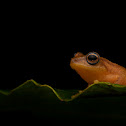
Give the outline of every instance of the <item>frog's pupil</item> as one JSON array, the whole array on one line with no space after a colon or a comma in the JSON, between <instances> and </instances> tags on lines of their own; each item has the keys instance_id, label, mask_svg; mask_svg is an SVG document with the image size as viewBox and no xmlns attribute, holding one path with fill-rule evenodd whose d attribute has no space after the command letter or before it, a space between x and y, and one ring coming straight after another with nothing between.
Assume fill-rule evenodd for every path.
<instances>
[{"instance_id":1,"label":"frog's pupil","mask_svg":"<svg viewBox=\"0 0 126 126\"><path fill-rule=\"evenodd\" d=\"M96 60L98 58L94 55L89 55L88 58L90 61Z\"/></svg>"}]
</instances>

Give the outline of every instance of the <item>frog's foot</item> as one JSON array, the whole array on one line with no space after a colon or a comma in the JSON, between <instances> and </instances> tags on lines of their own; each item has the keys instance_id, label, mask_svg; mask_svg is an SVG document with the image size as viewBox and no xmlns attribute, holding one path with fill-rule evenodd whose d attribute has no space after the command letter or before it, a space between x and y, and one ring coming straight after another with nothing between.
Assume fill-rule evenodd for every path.
<instances>
[{"instance_id":1,"label":"frog's foot","mask_svg":"<svg viewBox=\"0 0 126 126\"><path fill-rule=\"evenodd\" d=\"M94 84L99 83L99 81L98 80L94 80Z\"/></svg>"}]
</instances>

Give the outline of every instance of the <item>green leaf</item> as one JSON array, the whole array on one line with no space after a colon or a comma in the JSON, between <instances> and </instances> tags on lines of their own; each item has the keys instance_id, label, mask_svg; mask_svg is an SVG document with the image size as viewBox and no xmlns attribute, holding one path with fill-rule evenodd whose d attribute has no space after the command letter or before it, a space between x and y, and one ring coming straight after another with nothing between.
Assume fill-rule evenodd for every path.
<instances>
[{"instance_id":1,"label":"green leaf","mask_svg":"<svg viewBox=\"0 0 126 126\"><path fill-rule=\"evenodd\" d=\"M100 118L101 120L102 121L108 119L112 116L111 121L116 120L114 119L119 120L118 119L122 121L126 119L126 109L125 111L126 103L126 86L104 82L100 82L95 84L90 85L90 86L83 90L67 90L55 89L48 85L42 85L38 83L33 80L29 80L24 83L16 88L10 91L6 91L0 90L0 111L20 111L18 110L28 111L32 112L35 116L39 117L55 119L62 120L63 118L70 121L79 119L80 122L84 120L85 120L85 124L87 119L88 120L96 120Z\"/></svg>"},{"instance_id":2,"label":"green leaf","mask_svg":"<svg viewBox=\"0 0 126 126\"><path fill-rule=\"evenodd\" d=\"M11 96L11 97L15 95L20 97L26 95L34 96L34 97L39 94L42 98L43 95L45 99L50 99L52 96L54 99L58 99L62 101L71 101L79 96L86 97L94 96L111 95L122 95L126 94L126 86L119 85L117 84L113 84L106 82L101 82L90 85L90 86L83 90L68 90L54 89L50 86L45 84L46 85L42 85L33 80L29 80L24 83L16 88L10 91L4 91L0 90L0 97Z\"/></svg>"}]
</instances>

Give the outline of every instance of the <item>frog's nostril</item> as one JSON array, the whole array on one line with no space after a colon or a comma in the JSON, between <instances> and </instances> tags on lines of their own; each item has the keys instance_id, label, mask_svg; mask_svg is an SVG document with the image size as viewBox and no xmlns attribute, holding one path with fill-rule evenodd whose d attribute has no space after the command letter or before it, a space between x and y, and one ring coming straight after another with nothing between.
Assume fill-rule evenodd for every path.
<instances>
[{"instance_id":1,"label":"frog's nostril","mask_svg":"<svg viewBox=\"0 0 126 126\"><path fill-rule=\"evenodd\" d=\"M75 63L79 60L76 58L72 58L71 61L71 63Z\"/></svg>"}]
</instances>

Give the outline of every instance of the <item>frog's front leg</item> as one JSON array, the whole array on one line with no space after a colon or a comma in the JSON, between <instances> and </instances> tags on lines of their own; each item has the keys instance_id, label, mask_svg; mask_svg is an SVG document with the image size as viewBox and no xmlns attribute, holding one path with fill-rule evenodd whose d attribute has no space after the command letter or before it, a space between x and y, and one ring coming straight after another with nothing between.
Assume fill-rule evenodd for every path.
<instances>
[{"instance_id":1,"label":"frog's front leg","mask_svg":"<svg viewBox=\"0 0 126 126\"><path fill-rule=\"evenodd\" d=\"M94 84L99 83L99 80L94 80Z\"/></svg>"}]
</instances>

